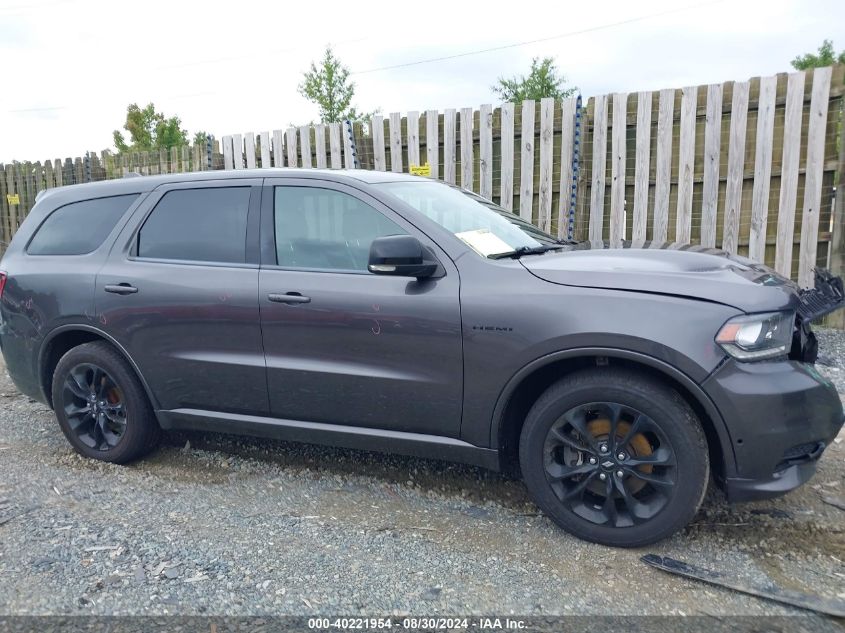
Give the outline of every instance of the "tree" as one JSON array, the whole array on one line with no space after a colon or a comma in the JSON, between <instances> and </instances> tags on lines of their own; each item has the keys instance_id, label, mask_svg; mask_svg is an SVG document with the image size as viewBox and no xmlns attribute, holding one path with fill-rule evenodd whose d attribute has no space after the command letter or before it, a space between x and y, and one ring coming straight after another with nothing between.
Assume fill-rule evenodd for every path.
<instances>
[{"instance_id":1,"label":"tree","mask_svg":"<svg viewBox=\"0 0 845 633\"><path fill-rule=\"evenodd\" d=\"M499 77L497 85L492 86L492 90L505 102L519 103L525 100L537 100L548 97L559 99L570 97L577 92L577 87L565 88L566 78L558 70L553 58L549 57L541 59L533 58L528 76L516 76L510 79Z\"/></svg>"},{"instance_id":2,"label":"tree","mask_svg":"<svg viewBox=\"0 0 845 633\"><path fill-rule=\"evenodd\" d=\"M309 71L303 73L303 80L298 87L299 93L308 100L318 105L321 122L326 123L340 122L347 119L354 120L369 118L371 113L360 113L351 105L355 92L355 83L349 80L349 71L332 52L331 47L327 47L319 66L312 61Z\"/></svg>"},{"instance_id":3,"label":"tree","mask_svg":"<svg viewBox=\"0 0 845 633\"><path fill-rule=\"evenodd\" d=\"M818 54L809 53L804 55L795 57L791 63L795 70L804 70L827 66L837 63L841 64L845 63L845 51L842 51L837 57L832 41L825 39L818 50Z\"/></svg>"},{"instance_id":4,"label":"tree","mask_svg":"<svg viewBox=\"0 0 845 633\"><path fill-rule=\"evenodd\" d=\"M119 152L160 150L188 144L188 131L181 128L181 120L177 115L167 118L161 113L156 111L153 103L149 103L143 110L136 104L131 104L127 107L126 120L123 128L129 133L131 143L127 143L125 137L118 129L113 132L115 146Z\"/></svg>"}]
</instances>

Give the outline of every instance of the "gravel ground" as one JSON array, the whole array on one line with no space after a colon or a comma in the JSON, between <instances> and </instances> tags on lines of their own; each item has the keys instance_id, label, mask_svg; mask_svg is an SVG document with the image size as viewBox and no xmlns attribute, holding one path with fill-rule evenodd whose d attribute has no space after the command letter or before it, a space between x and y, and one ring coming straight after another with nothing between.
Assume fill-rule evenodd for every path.
<instances>
[{"instance_id":1,"label":"gravel ground","mask_svg":"<svg viewBox=\"0 0 845 633\"><path fill-rule=\"evenodd\" d=\"M671 576L644 566L638 557L650 551L714 569L732 570L753 582L772 581L781 587L845 599L845 513L822 499L845 496L845 433L825 453L814 481L781 499L728 507L719 491L711 490L694 523L679 535L643 550L617 550L582 542L564 533L537 512L520 481L479 469L434 461L210 434L170 434L155 455L125 468L82 459L68 447L49 410L16 392L2 367L0 387L0 615L128 615L395 614L623 614L790 615L800 611L738 593ZM821 369L845 395L845 333L821 330Z\"/></svg>"}]
</instances>

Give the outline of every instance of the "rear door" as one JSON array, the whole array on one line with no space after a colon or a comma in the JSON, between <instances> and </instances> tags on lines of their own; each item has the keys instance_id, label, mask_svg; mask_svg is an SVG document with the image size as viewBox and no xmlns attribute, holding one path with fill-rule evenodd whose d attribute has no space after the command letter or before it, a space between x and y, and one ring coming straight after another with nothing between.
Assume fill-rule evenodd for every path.
<instances>
[{"instance_id":1,"label":"rear door","mask_svg":"<svg viewBox=\"0 0 845 633\"><path fill-rule=\"evenodd\" d=\"M262 263L259 296L271 411L276 418L342 424L457 437L460 428L462 389L462 356L458 274L451 261L423 234L372 197L352 187L322 180L267 179L262 206ZM433 249L443 266L444 275L431 280L373 275L367 271L369 245L376 236L411 233Z\"/></svg>"},{"instance_id":2,"label":"rear door","mask_svg":"<svg viewBox=\"0 0 845 633\"><path fill-rule=\"evenodd\" d=\"M269 411L258 305L258 223L260 208L260 180L239 179L175 184L159 187L140 207L118 239L96 281L95 304L101 326L127 349L149 384L161 409L207 410L251 414L265 414Z\"/></svg>"}]
</instances>

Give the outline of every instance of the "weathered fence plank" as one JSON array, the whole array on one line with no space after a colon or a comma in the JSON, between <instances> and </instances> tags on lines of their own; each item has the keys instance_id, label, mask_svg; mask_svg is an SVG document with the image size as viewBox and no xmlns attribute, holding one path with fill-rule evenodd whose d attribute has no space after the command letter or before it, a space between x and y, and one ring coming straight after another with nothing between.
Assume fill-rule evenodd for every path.
<instances>
[{"instance_id":1,"label":"weathered fence plank","mask_svg":"<svg viewBox=\"0 0 845 633\"><path fill-rule=\"evenodd\" d=\"M273 145L272 149L273 153L273 167L285 167L284 148L284 131L279 129L273 130Z\"/></svg>"},{"instance_id":2,"label":"weathered fence plank","mask_svg":"<svg viewBox=\"0 0 845 633\"><path fill-rule=\"evenodd\" d=\"M342 132L340 122L329 123L330 141L330 153L331 169L340 169L343 167L342 146L341 138Z\"/></svg>"},{"instance_id":3,"label":"weathered fence plank","mask_svg":"<svg viewBox=\"0 0 845 633\"><path fill-rule=\"evenodd\" d=\"M829 96L832 73L831 67L815 68L813 75L807 139L807 148L799 259L798 282L801 287L808 288L813 287L818 243L818 234L824 164L825 136L829 103Z\"/></svg>"},{"instance_id":4,"label":"weathered fence plank","mask_svg":"<svg viewBox=\"0 0 845 633\"><path fill-rule=\"evenodd\" d=\"M233 154L233 150L232 135L227 135L222 137L224 165L224 169L229 170L234 169Z\"/></svg>"},{"instance_id":5,"label":"weathered fence plank","mask_svg":"<svg viewBox=\"0 0 845 633\"><path fill-rule=\"evenodd\" d=\"M465 189L472 191L474 175L473 170L474 155L473 146L473 108L462 108L460 122L461 168L461 182L460 186Z\"/></svg>"},{"instance_id":6,"label":"weathered fence plank","mask_svg":"<svg viewBox=\"0 0 845 633\"><path fill-rule=\"evenodd\" d=\"M440 171L439 166L440 156L438 152L440 142L439 135L440 116L436 110L428 110L425 114L425 150L426 160L431 170L431 177L437 180L440 176Z\"/></svg>"},{"instance_id":7,"label":"weathered fence plank","mask_svg":"<svg viewBox=\"0 0 845 633\"><path fill-rule=\"evenodd\" d=\"M289 127L286 132L286 142L285 142L287 158L287 166L293 168L298 167L297 130L295 127Z\"/></svg>"},{"instance_id":8,"label":"weathered fence plank","mask_svg":"<svg viewBox=\"0 0 845 633\"><path fill-rule=\"evenodd\" d=\"M391 171L401 173L403 169L401 126L401 113L391 113L389 117L390 150L391 166Z\"/></svg>"},{"instance_id":9,"label":"weathered fence plank","mask_svg":"<svg viewBox=\"0 0 845 633\"><path fill-rule=\"evenodd\" d=\"M535 101L527 100L522 102L521 155L521 164L519 198L519 215L527 221L531 222L533 218L533 187L535 139Z\"/></svg>"},{"instance_id":10,"label":"weathered fence plank","mask_svg":"<svg viewBox=\"0 0 845 633\"><path fill-rule=\"evenodd\" d=\"M301 151L302 167L307 168L312 168L311 137L311 126L301 126L299 129L299 139Z\"/></svg>"},{"instance_id":11,"label":"weathered fence plank","mask_svg":"<svg viewBox=\"0 0 845 633\"><path fill-rule=\"evenodd\" d=\"M649 185L650 148L651 140L652 92L638 92L637 97L637 122L636 131L634 200L632 234L632 241L636 243L646 242L647 236Z\"/></svg>"},{"instance_id":12,"label":"weathered fence plank","mask_svg":"<svg viewBox=\"0 0 845 633\"><path fill-rule=\"evenodd\" d=\"M732 101L729 140L728 165L724 213L722 249L732 254L736 254L738 249L740 213L741 210L748 106L749 100L750 82L734 82Z\"/></svg>"},{"instance_id":13,"label":"weathered fence plank","mask_svg":"<svg viewBox=\"0 0 845 633\"><path fill-rule=\"evenodd\" d=\"M621 241L625 239L625 197L626 161L627 93L615 93L612 100L613 109L612 118L611 149L611 198L610 221L610 240L612 245L619 246Z\"/></svg>"},{"instance_id":14,"label":"weathered fence plank","mask_svg":"<svg viewBox=\"0 0 845 633\"><path fill-rule=\"evenodd\" d=\"M797 72L789 75L787 81L787 94L785 108L780 194L779 198L775 266L776 271L787 277L791 277L795 218L801 146L801 135L805 80L805 72Z\"/></svg>"},{"instance_id":15,"label":"weathered fence plank","mask_svg":"<svg viewBox=\"0 0 845 633\"><path fill-rule=\"evenodd\" d=\"M568 235L569 210L573 200L573 194L575 185L573 167L573 160L575 125L575 119L577 104L577 99L572 98L561 101L561 140L560 163L560 174L557 237L562 239Z\"/></svg>"},{"instance_id":16,"label":"weathered fence plank","mask_svg":"<svg viewBox=\"0 0 845 633\"><path fill-rule=\"evenodd\" d=\"M233 153L234 169L244 169L243 144L242 134L235 134L232 137ZM174 158L173 154L171 154L171 162L175 164L172 167L173 171L178 171L176 164L179 160Z\"/></svg>"},{"instance_id":17,"label":"weathered fence plank","mask_svg":"<svg viewBox=\"0 0 845 633\"><path fill-rule=\"evenodd\" d=\"M409 111L406 116L407 132L407 146L408 162L409 166L420 166L419 147L419 111Z\"/></svg>"},{"instance_id":18,"label":"weathered fence plank","mask_svg":"<svg viewBox=\"0 0 845 633\"><path fill-rule=\"evenodd\" d=\"M722 102L722 84L711 84L707 89L704 154L703 192L700 243L705 246L715 247L716 242L719 183L719 166L721 147Z\"/></svg>"},{"instance_id":19,"label":"weathered fence plank","mask_svg":"<svg viewBox=\"0 0 845 633\"><path fill-rule=\"evenodd\" d=\"M761 78L759 102L757 113L758 118L757 122L754 177L752 194L751 221L749 244L749 257L758 261L764 261L771 174L777 76Z\"/></svg>"},{"instance_id":20,"label":"weathered fence plank","mask_svg":"<svg viewBox=\"0 0 845 633\"><path fill-rule=\"evenodd\" d=\"M593 145L592 178L589 222L588 239L592 241L603 240L603 220L607 151L607 134L608 112L607 107L608 99L606 94L593 98Z\"/></svg>"},{"instance_id":21,"label":"weathered fence plank","mask_svg":"<svg viewBox=\"0 0 845 633\"><path fill-rule=\"evenodd\" d=\"M554 157L553 150L554 124L555 100L551 98L545 98L540 100L540 162L539 185L538 218L538 227L547 232L551 232L552 226L552 177Z\"/></svg>"},{"instance_id":22,"label":"weathered fence plank","mask_svg":"<svg viewBox=\"0 0 845 633\"><path fill-rule=\"evenodd\" d=\"M501 131L500 148L501 158L500 191L500 205L507 210L513 210L514 164L514 119L515 107L513 103L504 103L501 108Z\"/></svg>"},{"instance_id":23,"label":"weathered fence plank","mask_svg":"<svg viewBox=\"0 0 845 633\"><path fill-rule=\"evenodd\" d=\"M374 169L378 171L386 171L386 164L384 140L384 123L382 115L374 115L370 123L373 147L373 160Z\"/></svg>"},{"instance_id":24,"label":"weathered fence plank","mask_svg":"<svg viewBox=\"0 0 845 633\"><path fill-rule=\"evenodd\" d=\"M446 109L444 115L444 180L451 184L456 184L456 133L457 125L455 109Z\"/></svg>"},{"instance_id":25,"label":"weathered fence plank","mask_svg":"<svg viewBox=\"0 0 845 633\"><path fill-rule=\"evenodd\" d=\"M676 241L682 243L690 242L692 213L696 123L697 87L684 87L682 91L679 146L678 199L676 215Z\"/></svg>"},{"instance_id":26,"label":"weathered fence plank","mask_svg":"<svg viewBox=\"0 0 845 633\"><path fill-rule=\"evenodd\" d=\"M256 166L256 155L255 138L254 133L248 131L244 136L246 167L253 170Z\"/></svg>"},{"instance_id":27,"label":"weathered fence plank","mask_svg":"<svg viewBox=\"0 0 845 633\"><path fill-rule=\"evenodd\" d=\"M439 179L439 115L437 110L428 110L426 113L426 149L427 161L430 166L430 177L434 179Z\"/></svg>"},{"instance_id":28,"label":"weathered fence plank","mask_svg":"<svg viewBox=\"0 0 845 633\"><path fill-rule=\"evenodd\" d=\"M326 143L325 132L326 126L323 124L319 124L314 127L315 135L315 152L316 168L323 169L327 167ZM382 160L383 158L383 142L382 144Z\"/></svg>"},{"instance_id":29,"label":"weathered fence plank","mask_svg":"<svg viewBox=\"0 0 845 633\"><path fill-rule=\"evenodd\" d=\"M261 168L267 168L271 167L270 146L270 135L267 131L259 133L259 139L261 159Z\"/></svg>"},{"instance_id":30,"label":"weathered fence plank","mask_svg":"<svg viewBox=\"0 0 845 633\"><path fill-rule=\"evenodd\" d=\"M479 194L486 199L493 200L493 112L491 104L482 104L479 109Z\"/></svg>"}]
</instances>

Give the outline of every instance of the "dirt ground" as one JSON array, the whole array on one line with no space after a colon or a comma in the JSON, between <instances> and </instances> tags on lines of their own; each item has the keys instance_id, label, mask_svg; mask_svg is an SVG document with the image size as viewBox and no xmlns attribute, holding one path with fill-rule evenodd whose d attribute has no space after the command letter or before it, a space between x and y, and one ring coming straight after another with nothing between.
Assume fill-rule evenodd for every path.
<instances>
[{"instance_id":1,"label":"dirt ground","mask_svg":"<svg viewBox=\"0 0 845 633\"><path fill-rule=\"evenodd\" d=\"M745 581L845 600L845 511L834 504L845 499L845 433L826 451L813 482L777 500L728 506L720 492L711 489L699 514L684 532L643 550L616 550L579 541L558 529L532 505L521 481L475 468L433 461L212 434L169 434L163 446L147 459L123 468L83 459L71 451L48 409L18 393L0 366L0 615L120 615L401 614L677 614L714 616L799 614L797 609L656 571L639 562L643 554L654 553L738 575ZM820 367L840 385L844 371L838 333L833 345L821 340L828 367Z\"/></svg>"}]
</instances>

